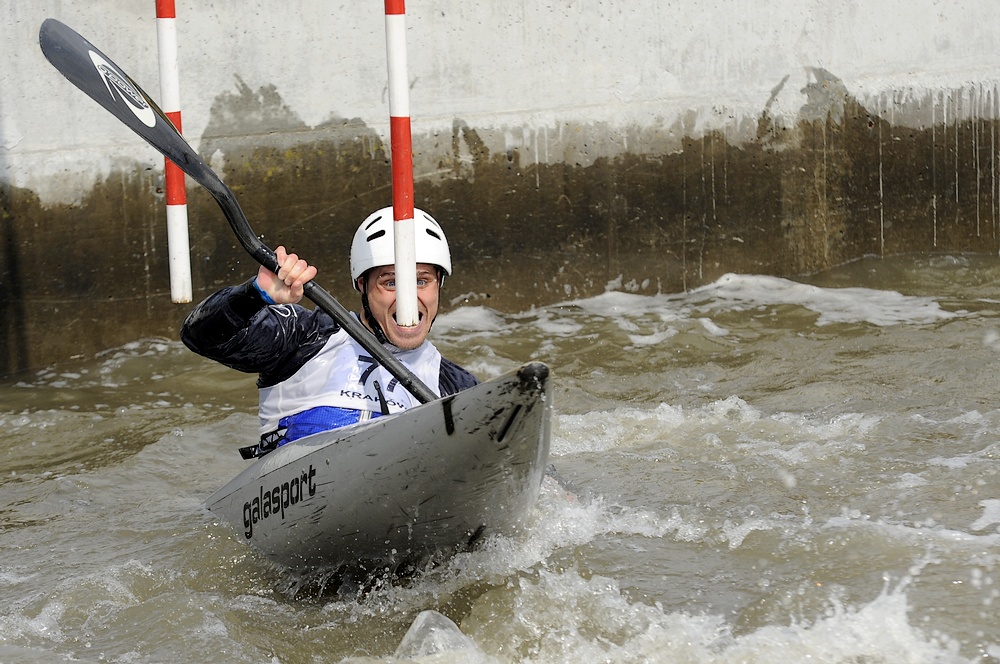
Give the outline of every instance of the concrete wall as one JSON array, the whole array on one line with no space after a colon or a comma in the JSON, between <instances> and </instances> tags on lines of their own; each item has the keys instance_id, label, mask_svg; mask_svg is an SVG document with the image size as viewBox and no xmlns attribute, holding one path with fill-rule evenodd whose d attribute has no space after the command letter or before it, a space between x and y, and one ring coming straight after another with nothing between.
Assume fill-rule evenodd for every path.
<instances>
[{"instance_id":1,"label":"concrete wall","mask_svg":"<svg viewBox=\"0 0 1000 664\"><path fill-rule=\"evenodd\" d=\"M436 215L450 235L457 269L444 296L511 311L602 291L613 278L639 293L689 288L731 271L792 275L815 271L867 255L937 251L1000 252L999 138L1000 3L976 1L890 0L523 1L412 0L407 17L417 204ZM1 2L0 141L0 375L10 375L149 335L173 336L188 307L169 303L161 157L59 75L38 51L37 31L45 17L59 18L92 41L158 98L154 0L89 2ZM235 190L255 230L272 246L285 242L321 267L320 282L352 307L345 255L354 229L366 213L390 202L383 3L320 0L177 2L185 136ZM194 185L189 191L195 300L256 270L238 247L212 198Z\"/></svg>"}]
</instances>

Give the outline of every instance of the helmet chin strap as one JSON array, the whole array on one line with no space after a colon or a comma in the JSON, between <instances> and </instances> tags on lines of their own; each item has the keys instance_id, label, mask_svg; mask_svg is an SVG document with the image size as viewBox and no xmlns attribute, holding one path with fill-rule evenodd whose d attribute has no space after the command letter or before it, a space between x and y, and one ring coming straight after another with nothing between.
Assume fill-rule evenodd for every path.
<instances>
[{"instance_id":1,"label":"helmet chin strap","mask_svg":"<svg viewBox=\"0 0 1000 664\"><path fill-rule=\"evenodd\" d=\"M389 343L382 328L375 318L370 308L367 290L367 277L364 275L358 278L361 282L361 288L362 296L361 296L363 312L368 325L379 343L384 344Z\"/></svg>"}]
</instances>

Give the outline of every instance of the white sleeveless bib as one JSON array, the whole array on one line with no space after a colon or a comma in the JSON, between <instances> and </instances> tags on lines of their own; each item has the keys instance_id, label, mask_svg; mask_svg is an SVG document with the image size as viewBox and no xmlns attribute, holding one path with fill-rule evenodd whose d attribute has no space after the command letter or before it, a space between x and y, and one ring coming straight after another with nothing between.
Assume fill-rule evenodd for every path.
<instances>
[{"instance_id":1,"label":"white sleeveless bib","mask_svg":"<svg viewBox=\"0 0 1000 664\"><path fill-rule=\"evenodd\" d=\"M279 384L259 390L260 434L264 435L276 429L281 418L318 406L329 406L376 412L381 412L381 405L374 384L378 382L391 414L411 407L420 403L386 369L379 364L344 330L340 330L329 339L321 351L289 378ZM440 353L430 342L426 341L415 350L394 352L395 356L439 397Z\"/></svg>"}]
</instances>

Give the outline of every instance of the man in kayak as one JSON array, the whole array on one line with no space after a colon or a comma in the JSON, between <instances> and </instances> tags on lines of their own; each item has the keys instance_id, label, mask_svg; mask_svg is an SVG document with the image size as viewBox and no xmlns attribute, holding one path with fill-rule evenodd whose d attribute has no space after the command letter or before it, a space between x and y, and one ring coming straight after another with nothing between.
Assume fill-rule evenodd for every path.
<instances>
[{"instance_id":1,"label":"man in kayak","mask_svg":"<svg viewBox=\"0 0 1000 664\"><path fill-rule=\"evenodd\" d=\"M305 284L316 276L317 269L280 246L275 250L279 269L276 274L262 266L255 277L239 285L227 287L208 297L188 315L181 330L181 340L194 352L241 371L259 374L261 443L241 451L246 458L262 456L281 445L305 436L403 410L420 403L382 367L324 311L300 306ZM440 288L452 269L448 242L439 224L423 210L414 210L419 324L406 328L395 323L396 304L392 207L384 208L368 216L357 230L351 247L351 275L354 287L361 293L361 321L398 359L438 396L450 395L479 383L467 370L446 359L426 337L438 312Z\"/></svg>"}]
</instances>

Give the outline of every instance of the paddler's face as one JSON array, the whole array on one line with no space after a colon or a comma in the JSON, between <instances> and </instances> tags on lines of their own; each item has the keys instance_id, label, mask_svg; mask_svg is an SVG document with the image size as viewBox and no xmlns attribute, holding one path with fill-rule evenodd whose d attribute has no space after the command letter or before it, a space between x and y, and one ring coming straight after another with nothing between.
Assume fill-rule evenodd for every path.
<instances>
[{"instance_id":1,"label":"paddler's face","mask_svg":"<svg viewBox=\"0 0 1000 664\"><path fill-rule=\"evenodd\" d=\"M374 268L367 273L367 290L370 308L374 318L382 328L389 342L401 349L408 350L416 348L423 343L438 312L440 284L437 267L420 262L417 266L417 305L419 317L418 325L411 327L403 327L398 324L395 317L396 312L395 267L391 265Z\"/></svg>"}]
</instances>

